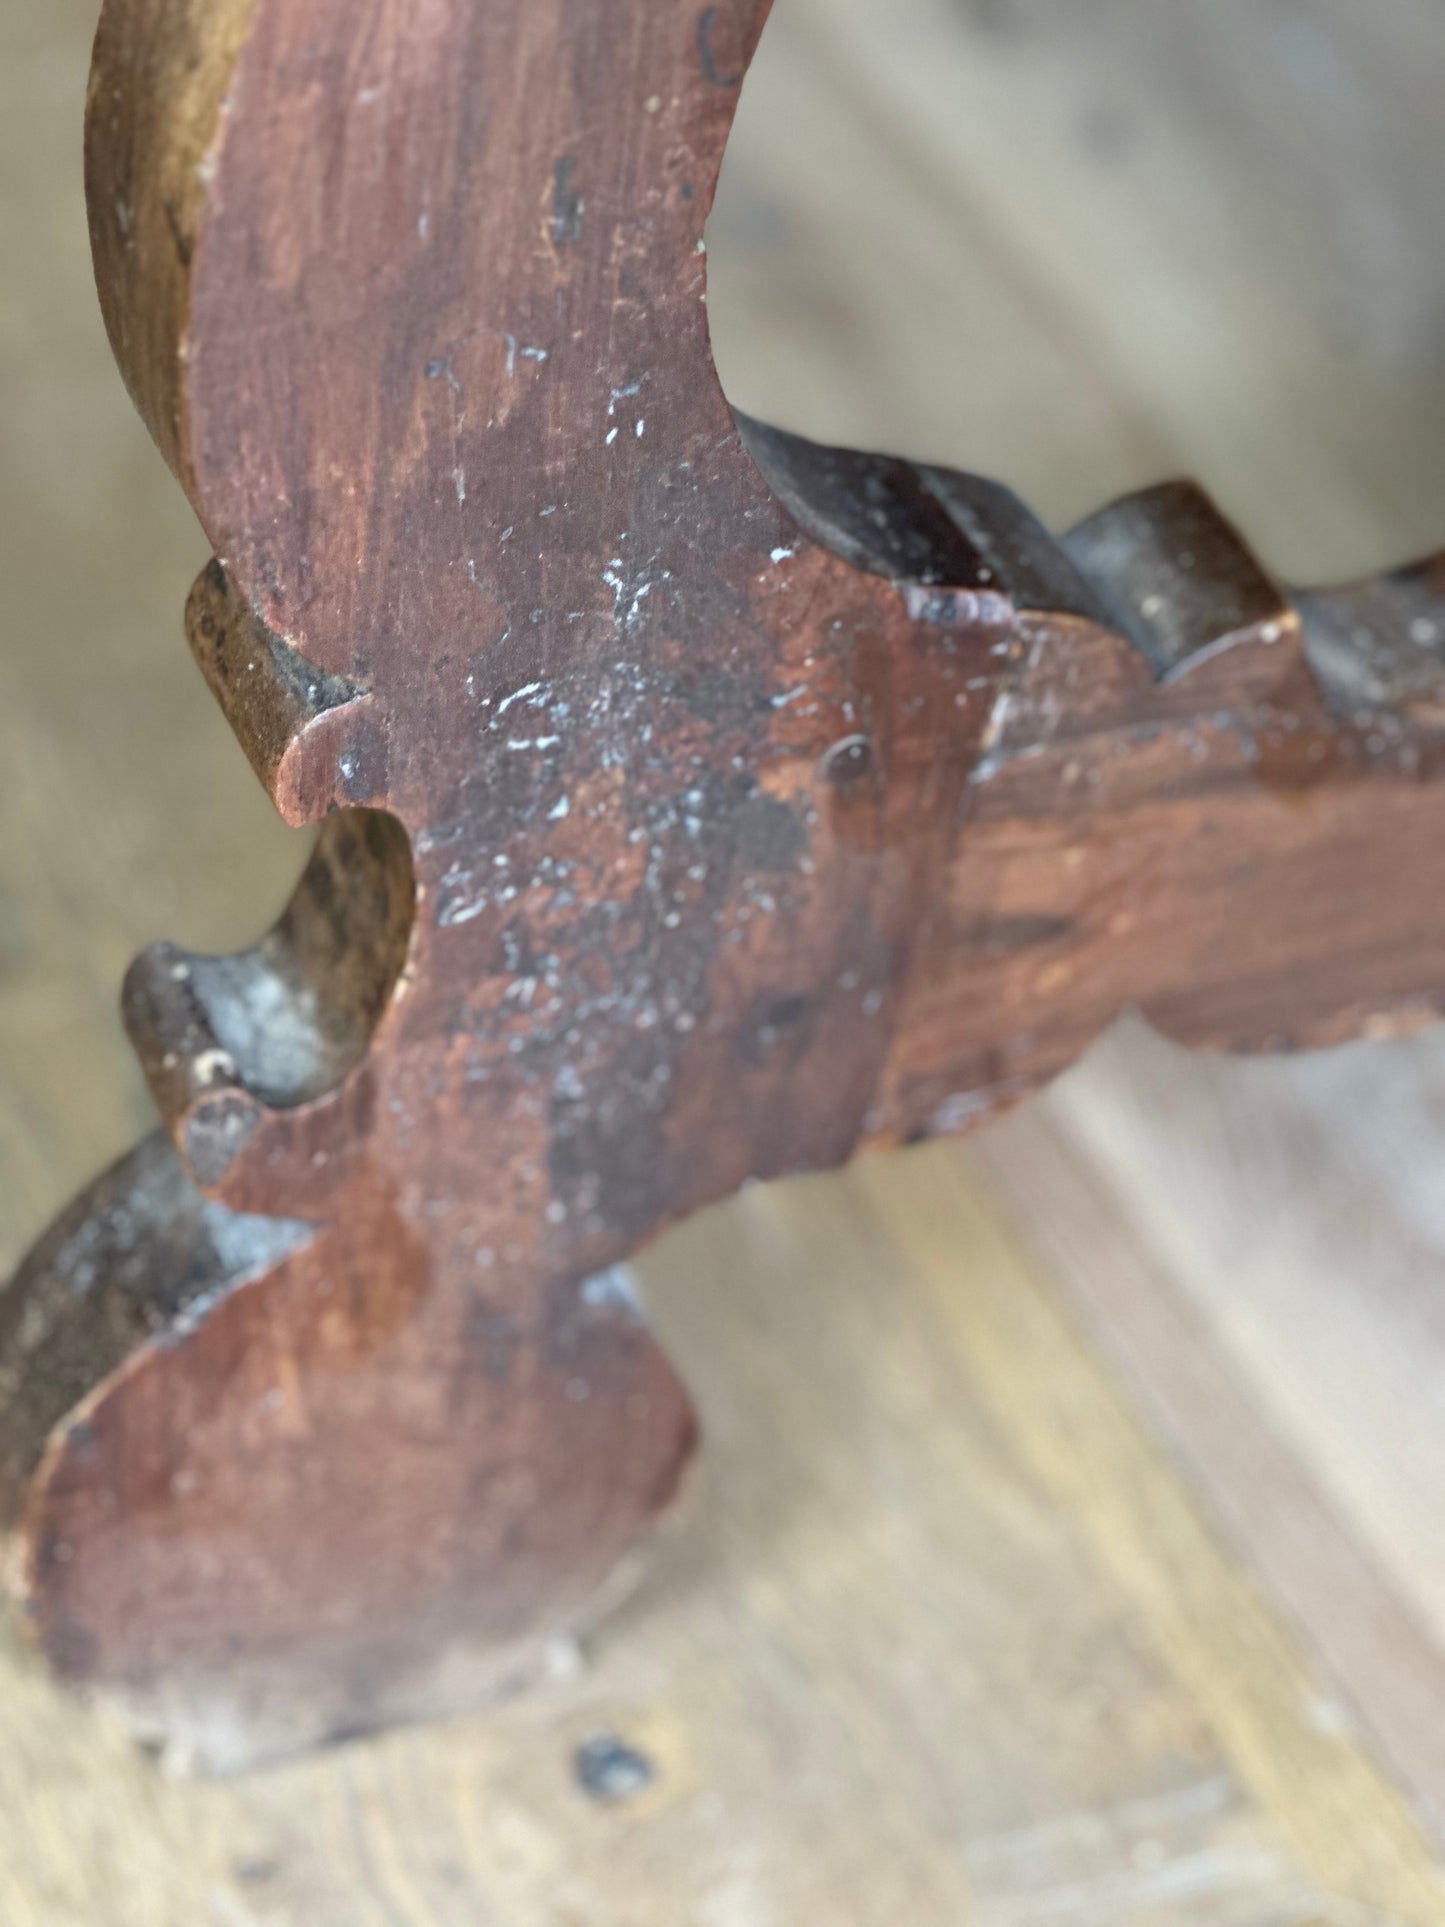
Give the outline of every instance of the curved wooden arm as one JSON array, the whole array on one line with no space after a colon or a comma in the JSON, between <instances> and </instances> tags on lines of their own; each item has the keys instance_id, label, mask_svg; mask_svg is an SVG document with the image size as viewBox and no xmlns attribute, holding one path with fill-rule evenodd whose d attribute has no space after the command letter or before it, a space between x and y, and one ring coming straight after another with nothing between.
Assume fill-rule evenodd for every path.
<instances>
[{"instance_id":1,"label":"curved wooden arm","mask_svg":"<svg viewBox=\"0 0 1445 1927\"><path fill-rule=\"evenodd\" d=\"M977 1123L1066 1067L1126 1005L1200 1046L1281 1049L1424 1020L1439 1010L1442 573L1429 565L1359 590L1290 597L1197 490L1174 484L1117 504L1057 541L1004 489L951 471L813 446L730 414L713 373L704 306L703 223L765 0L679 6L676 0L106 0L90 94L87 173L101 302L125 378L216 550L187 614L194 654L287 820L324 824L317 854L278 929L237 959L148 952L128 980L125 1015L168 1128L96 1184L34 1252L0 1304L0 1493L24 1545L24 1586L39 1639L63 1675L107 1690L171 1747L219 1767L477 1698L541 1629L589 1610L678 1490L695 1438L691 1409L618 1268L665 1225L742 1184Z\"/></svg>"}]
</instances>

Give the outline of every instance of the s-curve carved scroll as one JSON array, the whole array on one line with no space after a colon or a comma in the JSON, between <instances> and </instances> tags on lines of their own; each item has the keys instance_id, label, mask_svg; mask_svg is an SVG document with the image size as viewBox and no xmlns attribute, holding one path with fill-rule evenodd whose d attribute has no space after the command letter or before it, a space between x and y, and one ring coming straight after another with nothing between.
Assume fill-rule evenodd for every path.
<instances>
[{"instance_id":1,"label":"s-curve carved scroll","mask_svg":"<svg viewBox=\"0 0 1445 1927\"><path fill-rule=\"evenodd\" d=\"M1197 490L1173 484L1121 502L1057 539L1002 487L941 468L816 447L731 414L714 376L704 309L703 223L766 0L105 0L88 111L88 180L99 291L121 370L215 549L187 612L192 651L279 810L321 837L290 909L252 951L222 959L151 950L127 979L124 1012L166 1126L77 1201L0 1298L0 1485L37 1639L62 1675L108 1693L172 1750L219 1768L478 1698L519 1665L538 1632L595 1609L680 1487L696 1433L687 1396L648 1332L624 1266L659 1229L743 1184L975 1124L1058 1073L1127 1005L1188 1044L1290 1048L1435 1016L1445 932L1438 811L1445 563L1331 594L1286 594Z\"/></svg>"}]
</instances>

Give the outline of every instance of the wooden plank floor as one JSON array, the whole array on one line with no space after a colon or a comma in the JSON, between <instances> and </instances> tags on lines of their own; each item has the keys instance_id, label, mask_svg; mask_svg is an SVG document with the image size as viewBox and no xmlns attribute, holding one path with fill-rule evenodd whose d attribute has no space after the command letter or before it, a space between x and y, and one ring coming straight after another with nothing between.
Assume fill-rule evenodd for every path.
<instances>
[{"instance_id":1,"label":"wooden plank floor","mask_svg":"<svg viewBox=\"0 0 1445 1927\"><path fill-rule=\"evenodd\" d=\"M647 1258L644 1285L661 1331L700 1398L710 1449L694 1512L636 1599L585 1654L562 1650L547 1687L490 1715L355 1747L229 1786L167 1782L99 1718L61 1700L12 1639L0 1651L0 1927L963 1927L1427 1927L1445 1908L1445 1042L1436 1037L1277 1065L1194 1061L1127 1024L1046 1099L980 1139L749 1196L682 1229ZM711 236L718 359L734 400L811 434L939 457L1004 476L1058 522L1165 472L1199 472L1278 567L1323 580L1433 546L1444 526L1445 20L1432 0L811 0L778 0ZM219 950L250 940L301 866L184 655L178 610L204 549L113 376L89 285L76 151L91 6L0 4L0 1270L75 1186L149 1124L113 1003L130 952L157 934ZM601 1805L577 1784L575 1748L615 1733L650 1761L652 1782L631 1801Z\"/></svg>"}]
</instances>

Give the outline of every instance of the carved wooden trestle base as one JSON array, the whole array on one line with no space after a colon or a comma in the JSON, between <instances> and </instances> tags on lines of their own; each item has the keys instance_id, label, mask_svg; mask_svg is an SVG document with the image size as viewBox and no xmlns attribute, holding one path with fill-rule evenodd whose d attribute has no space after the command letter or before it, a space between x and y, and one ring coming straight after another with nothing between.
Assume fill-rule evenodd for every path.
<instances>
[{"instance_id":1,"label":"carved wooden trestle base","mask_svg":"<svg viewBox=\"0 0 1445 1927\"><path fill-rule=\"evenodd\" d=\"M1123 501L1056 540L1004 489L955 472L815 447L731 415L714 376L704 306L703 221L766 0L420 0L105 0L88 113L88 182L100 297L124 376L219 556L193 592L187 633L206 679L284 817L322 828L291 908L251 952L211 959L156 946L130 972L124 1014L166 1125L73 1205L0 1298L0 1487L33 1633L61 1676L107 1693L164 1744L217 1768L480 1698L541 1631L592 1611L678 1492L696 1439L690 1403L630 1292L625 1261L665 1226L741 1185L976 1124L1064 1069L1127 1006L1182 1042L1219 1049L1291 1049L1424 1022L1441 1008L1445 563L1322 595L1283 593L1199 492L1176 484Z\"/></svg>"}]
</instances>

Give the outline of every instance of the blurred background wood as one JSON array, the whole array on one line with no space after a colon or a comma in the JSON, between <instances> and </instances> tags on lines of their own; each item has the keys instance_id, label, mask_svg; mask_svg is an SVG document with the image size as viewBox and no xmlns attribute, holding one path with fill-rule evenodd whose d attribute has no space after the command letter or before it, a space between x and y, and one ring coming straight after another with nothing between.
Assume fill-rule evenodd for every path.
<instances>
[{"instance_id":1,"label":"blurred background wood","mask_svg":"<svg viewBox=\"0 0 1445 1927\"><path fill-rule=\"evenodd\" d=\"M1231 1927L1445 1921L1445 1538L1436 1519L1445 1489L1445 1043L1438 1035L1285 1064L1194 1061L1126 1025L1047 1098L964 1151L945 1147L737 1201L659 1246L644 1281L664 1340L700 1397L711 1457L694 1518L639 1599L587 1656L559 1652L555 1684L491 1717L369 1744L233 1786L172 1786L43 1682L13 1643L0 1664L0 1919L7 1927L285 1923L687 1924L1229 1923ZM1323 582L1438 544L1445 521L1444 20L1429 0L1170 0L781 0L745 100L711 241L717 355L732 399L786 427L998 474L1058 523L1166 473L1196 472L1278 568ZM77 157L90 7L0 0L0 769L0 1269L74 1188L150 1123L114 1009L122 967L153 936L220 951L248 941L273 915L301 864L185 655L179 609L205 547L119 389L90 287ZM628 1802L598 1803L577 1784L575 1747L614 1732L651 1761L652 1782Z\"/></svg>"}]
</instances>

